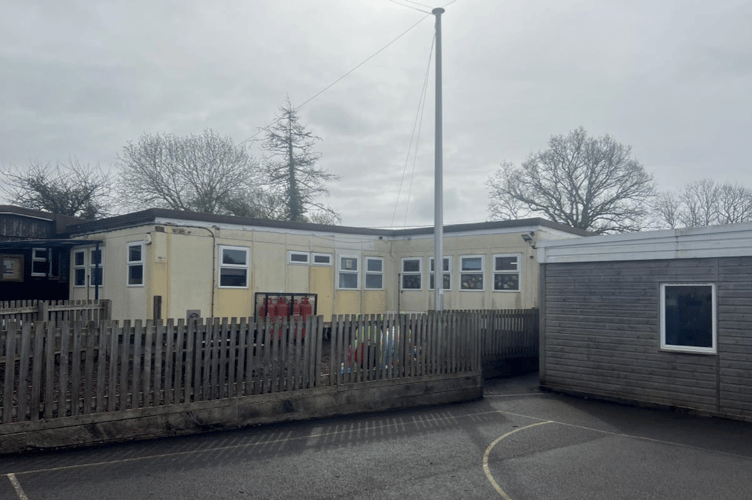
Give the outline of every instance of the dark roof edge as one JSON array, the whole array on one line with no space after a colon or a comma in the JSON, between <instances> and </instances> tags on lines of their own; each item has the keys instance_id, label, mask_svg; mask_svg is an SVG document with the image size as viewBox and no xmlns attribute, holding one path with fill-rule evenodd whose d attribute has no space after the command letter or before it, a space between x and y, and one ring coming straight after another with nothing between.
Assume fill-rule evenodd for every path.
<instances>
[{"instance_id":1,"label":"dark roof edge","mask_svg":"<svg viewBox=\"0 0 752 500\"><path fill-rule=\"evenodd\" d=\"M168 218L190 221L220 224L228 224L296 230L379 236L405 236L433 234L434 227L425 227L394 230L293 222L191 212L168 209L155 208L95 221L89 221L68 227L68 235L74 235L99 232L109 230L122 229L146 224L155 223L157 219ZM592 233L540 218L447 225L443 226L445 232L457 232L513 228L538 225L582 236L592 235Z\"/></svg>"}]
</instances>

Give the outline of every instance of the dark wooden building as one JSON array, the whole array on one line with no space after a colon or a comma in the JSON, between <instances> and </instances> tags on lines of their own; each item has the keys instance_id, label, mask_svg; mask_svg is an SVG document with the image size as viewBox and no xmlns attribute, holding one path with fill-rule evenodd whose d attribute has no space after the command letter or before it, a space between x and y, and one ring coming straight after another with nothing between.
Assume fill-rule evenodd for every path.
<instances>
[{"instance_id":1,"label":"dark wooden building","mask_svg":"<svg viewBox=\"0 0 752 500\"><path fill-rule=\"evenodd\" d=\"M68 225L84 222L78 218L54 214L7 205L0 205L0 259L2 263L2 273L0 277L0 301L27 300L67 300L69 296L68 282L70 265L69 260L70 248L81 243L66 239L65 234Z\"/></svg>"},{"instance_id":2,"label":"dark wooden building","mask_svg":"<svg viewBox=\"0 0 752 500\"><path fill-rule=\"evenodd\" d=\"M541 313L540 380L543 387L568 393L684 408L752 421L752 223L733 225L596 237L543 243L539 251L541 266Z\"/></svg>"}]
</instances>

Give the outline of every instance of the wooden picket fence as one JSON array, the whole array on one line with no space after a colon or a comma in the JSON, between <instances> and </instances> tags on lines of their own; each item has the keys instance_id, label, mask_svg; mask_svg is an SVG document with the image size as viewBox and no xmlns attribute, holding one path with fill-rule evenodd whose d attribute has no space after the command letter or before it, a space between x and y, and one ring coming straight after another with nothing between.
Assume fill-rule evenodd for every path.
<instances>
[{"instance_id":1,"label":"wooden picket fence","mask_svg":"<svg viewBox=\"0 0 752 500\"><path fill-rule=\"evenodd\" d=\"M478 311L481 316L482 334L482 356L484 361L501 361L516 358L537 358L539 354L539 309L503 309L499 310Z\"/></svg>"},{"instance_id":2,"label":"wooden picket fence","mask_svg":"<svg viewBox=\"0 0 752 500\"><path fill-rule=\"evenodd\" d=\"M308 390L319 387L434 375L479 372L481 365L481 317L480 313L445 312L419 315L336 317L332 321L331 340L324 341L323 317L257 323L254 318L150 321L48 322L10 321L0 335L0 424L181 404L288 391Z\"/></svg>"},{"instance_id":3,"label":"wooden picket fence","mask_svg":"<svg viewBox=\"0 0 752 500\"><path fill-rule=\"evenodd\" d=\"M10 321L24 322L29 321L46 321L51 322L74 321L99 321L111 319L111 300L76 300L66 301L17 300L19 301L6 301L0 302L0 327Z\"/></svg>"}]
</instances>

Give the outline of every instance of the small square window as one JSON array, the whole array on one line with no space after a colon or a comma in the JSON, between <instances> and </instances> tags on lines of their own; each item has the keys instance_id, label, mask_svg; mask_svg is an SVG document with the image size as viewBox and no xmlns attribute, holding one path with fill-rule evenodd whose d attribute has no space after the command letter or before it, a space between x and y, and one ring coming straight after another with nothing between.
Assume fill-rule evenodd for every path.
<instances>
[{"instance_id":1,"label":"small square window","mask_svg":"<svg viewBox=\"0 0 752 500\"><path fill-rule=\"evenodd\" d=\"M716 285L707 283L697 284L661 284L660 289L661 308L660 312L661 328L661 348L665 350L711 354L716 354L717 325L716 320Z\"/></svg>"},{"instance_id":2,"label":"small square window","mask_svg":"<svg viewBox=\"0 0 752 500\"><path fill-rule=\"evenodd\" d=\"M313 264L316 265L331 265L332 263L332 256L329 254L324 254L314 253L313 256Z\"/></svg>"},{"instance_id":3,"label":"small square window","mask_svg":"<svg viewBox=\"0 0 752 500\"><path fill-rule=\"evenodd\" d=\"M501 292L516 292L520 291L520 265L521 255L517 254L508 255L504 254L498 254L493 256L493 290Z\"/></svg>"},{"instance_id":4,"label":"small square window","mask_svg":"<svg viewBox=\"0 0 752 500\"><path fill-rule=\"evenodd\" d=\"M292 264L308 264L309 260L310 254L306 252L299 252L290 251L288 254L288 262Z\"/></svg>"},{"instance_id":5,"label":"small square window","mask_svg":"<svg viewBox=\"0 0 752 500\"><path fill-rule=\"evenodd\" d=\"M481 255L476 256L461 256L460 275L460 290L477 291L484 291L484 265L485 257Z\"/></svg>"}]
</instances>

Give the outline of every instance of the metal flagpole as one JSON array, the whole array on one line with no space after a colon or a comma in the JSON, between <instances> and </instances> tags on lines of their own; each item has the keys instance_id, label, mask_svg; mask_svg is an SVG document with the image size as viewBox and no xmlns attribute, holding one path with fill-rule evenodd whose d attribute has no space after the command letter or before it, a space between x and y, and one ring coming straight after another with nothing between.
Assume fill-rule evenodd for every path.
<instances>
[{"instance_id":1,"label":"metal flagpole","mask_svg":"<svg viewBox=\"0 0 752 500\"><path fill-rule=\"evenodd\" d=\"M441 53L441 15L446 11L442 8L436 8L431 11L436 17L436 51L435 130L435 200L434 213L435 217L434 240L435 247L434 258L434 273L435 311L442 311L444 294L443 283L443 153L442 118L442 76Z\"/></svg>"}]
</instances>

